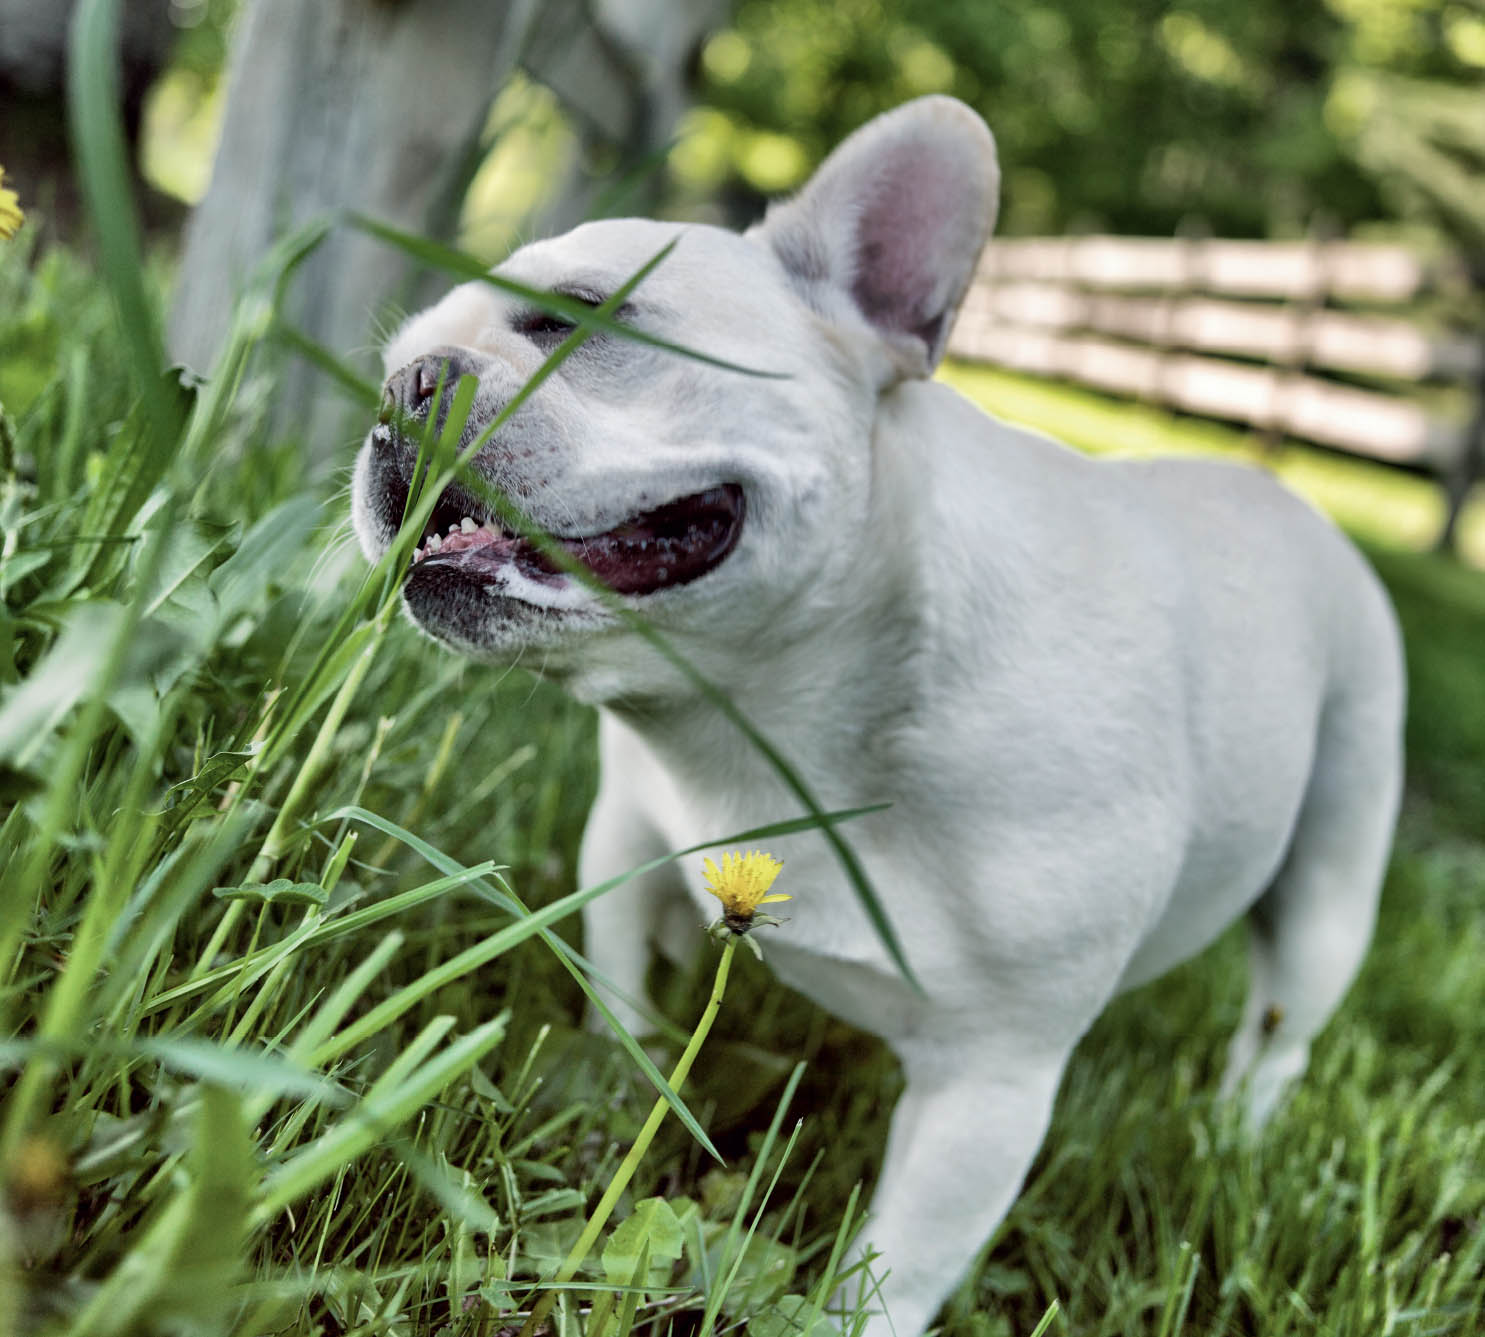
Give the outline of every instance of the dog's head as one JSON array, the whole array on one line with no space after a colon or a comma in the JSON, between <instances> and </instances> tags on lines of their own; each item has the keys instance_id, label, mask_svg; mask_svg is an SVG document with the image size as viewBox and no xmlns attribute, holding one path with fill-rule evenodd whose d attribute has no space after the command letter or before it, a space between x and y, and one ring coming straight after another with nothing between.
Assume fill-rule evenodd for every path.
<instances>
[{"instance_id":1,"label":"dog's head","mask_svg":"<svg viewBox=\"0 0 1485 1337\"><path fill-rule=\"evenodd\" d=\"M932 97L911 103L868 124L841 144L800 192L743 235L712 227L637 220L597 221L516 251L496 273L594 305L605 301L669 243L677 244L616 311L623 324L717 360L701 361L611 333L595 333L570 354L478 452L470 467L632 607L668 634L721 656L842 597L863 550L884 537L872 533L872 443L880 396L903 379L931 374L994 217L998 180L992 137L978 116L952 98ZM478 489L454 485L441 496L403 584L406 606L423 629L465 654L506 663L532 648L532 666L583 677L583 696L609 697L636 690L632 675L654 667L621 618L591 589L504 527ZM487 283L462 284L402 328L386 348L387 390L399 413L372 429L358 458L352 498L356 531L370 558L386 552L403 514L418 446L414 425L467 374L479 379L462 444L472 443L570 332L570 325ZM716 361L770 374L750 376Z\"/></svg>"}]
</instances>

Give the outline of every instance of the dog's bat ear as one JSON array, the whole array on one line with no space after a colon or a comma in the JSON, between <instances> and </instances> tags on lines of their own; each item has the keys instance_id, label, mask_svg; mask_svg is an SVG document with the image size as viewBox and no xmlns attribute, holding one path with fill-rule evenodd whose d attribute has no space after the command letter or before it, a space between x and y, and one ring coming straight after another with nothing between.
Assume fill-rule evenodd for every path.
<instances>
[{"instance_id":1,"label":"dog's bat ear","mask_svg":"<svg viewBox=\"0 0 1485 1337\"><path fill-rule=\"evenodd\" d=\"M942 355L952 320L970 282L978 256L992 229L997 209L999 178L993 137L980 116L950 96L929 96L912 101L868 123L843 141L795 196L774 205L750 235L772 247L804 300L829 319L867 323L886 342L898 377L929 376Z\"/></svg>"}]
</instances>

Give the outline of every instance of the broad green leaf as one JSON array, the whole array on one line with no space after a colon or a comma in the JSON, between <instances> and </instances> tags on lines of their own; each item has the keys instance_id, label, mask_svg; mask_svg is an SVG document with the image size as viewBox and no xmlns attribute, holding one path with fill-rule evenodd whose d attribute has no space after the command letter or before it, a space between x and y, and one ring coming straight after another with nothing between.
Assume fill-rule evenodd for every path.
<instances>
[{"instance_id":1,"label":"broad green leaf","mask_svg":"<svg viewBox=\"0 0 1485 1337\"><path fill-rule=\"evenodd\" d=\"M204 578L195 575L148 620L170 630L176 638L179 646L178 652L158 663L150 672L150 685L162 699L185 674L200 666L209 654L213 643L211 638L219 620L216 602Z\"/></svg>"},{"instance_id":2,"label":"broad green leaf","mask_svg":"<svg viewBox=\"0 0 1485 1337\"><path fill-rule=\"evenodd\" d=\"M221 629L225 629L238 617L258 606L265 600L271 587L287 580L292 561L305 550L322 513L322 504L312 495L299 495L281 504L260 519L247 531L234 554L220 565L209 578L209 585L219 604Z\"/></svg>"},{"instance_id":3,"label":"broad green leaf","mask_svg":"<svg viewBox=\"0 0 1485 1337\"><path fill-rule=\"evenodd\" d=\"M108 706L138 747L145 748L153 737L160 717L160 699L153 687L147 682L119 683L108 695Z\"/></svg>"},{"instance_id":4,"label":"broad green leaf","mask_svg":"<svg viewBox=\"0 0 1485 1337\"><path fill-rule=\"evenodd\" d=\"M77 603L61 635L30 674L8 692L0 706L0 760L23 770L33 761L59 724L95 683L103 669L123 612L117 604L100 601Z\"/></svg>"},{"instance_id":5,"label":"broad green leaf","mask_svg":"<svg viewBox=\"0 0 1485 1337\"><path fill-rule=\"evenodd\" d=\"M557 1221L541 1221L521 1226L516 1239L517 1255L524 1260L531 1271L542 1276L551 1276L562 1266L581 1233L584 1222L580 1216L569 1216ZM579 1276L590 1276L596 1272L596 1261L591 1254L579 1272Z\"/></svg>"},{"instance_id":6,"label":"broad green leaf","mask_svg":"<svg viewBox=\"0 0 1485 1337\"><path fill-rule=\"evenodd\" d=\"M153 582L142 594L144 619L166 626L178 637L183 650L154 669L150 678L155 691L162 697L186 671L200 663L212 649L221 621L220 607L209 582L209 562L223 541L223 535L212 536L192 520L183 520L171 525Z\"/></svg>"},{"instance_id":7,"label":"broad green leaf","mask_svg":"<svg viewBox=\"0 0 1485 1337\"><path fill-rule=\"evenodd\" d=\"M238 751L227 750L211 754L202 764L201 769L189 779L173 785L166 793L166 806L151 815L166 815L165 830L174 830L191 818L192 814L222 785L241 775L261 749L260 744L253 744L249 748Z\"/></svg>"},{"instance_id":8,"label":"broad green leaf","mask_svg":"<svg viewBox=\"0 0 1485 1337\"><path fill-rule=\"evenodd\" d=\"M265 883L245 883L235 886L213 888L212 896L225 900L241 900L263 904L277 904L299 906L324 906L329 896L317 882L297 882L284 877Z\"/></svg>"},{"instance_id":9,"label":"broad green leaf","mask_svg":"<svg viewBox=\"0 0 1485 1337\"><path fill-rule=\"evenodd\" d=\"M806 1297L796 1294L786 1294L747 1321L748 1337L802 1337L807 1330L811 1337L842 1337L838 1327L811 1311L815 1308Z\"/></svg>"},{"instance_id":10,"label":"broad green leaf","mask_svg":"<svg viewBox=\"0 0 1485 1337\"><path fill-rule=\"evenodd\" d=\"M663 1197L650 1197L639 1202L630 1216L616 1227L602 1251L602 1267L607 1280L615 1286L629 1285L636 1276L636 1271L642 1252L649 1257L644 1283L652 1286L663 1285L669 1278L675 1263L682 1255L684 1244L682 1225L673 1208Z\"/></svg>"},{"instance_id":11,"label":"broad green leaf","mask_svg":"<svg viewBox=\"0 0 1485 1337\"><path fill-rule=\"evenodd\" d=\"M192 580L209 574L206 568L212 556L223 543L225 534L212 535L198 522L189 518L175 521L164 541L164 547L148 589L142 591L144 616L156 615L168 602L179 597ZM194 604L196 597L190 596L188 604Z\"/></svg>"},{"instance_id":12,"label":"broad green leaf","mask_svg":"<svg viewBox=\"0 0 1485 1337\"><path fill-rule=\"evenodd\" d=\"M149 748L157 727L163 692L183 674L198 665L202 656L201 648L193 643L194 630L184 631L157 617L147 617L138 623L130 636L123 662L108 694L108 705L143 751Z\"/></svg>"}]
</instances>

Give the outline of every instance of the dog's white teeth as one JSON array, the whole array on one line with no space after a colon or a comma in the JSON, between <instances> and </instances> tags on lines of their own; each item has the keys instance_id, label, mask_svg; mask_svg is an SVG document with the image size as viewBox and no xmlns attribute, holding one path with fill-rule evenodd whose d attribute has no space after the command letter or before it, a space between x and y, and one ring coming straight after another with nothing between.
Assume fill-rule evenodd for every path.
<instances>
[{"instance_id":1,"label":"dog's white teeth","mask_svg":"<svg viewBox=\"0 0 1485 1337\"><path fill-rule=\"evenodd\" d=\"M465 516L460 521L459 528L466 534L475 532L479 527L472 518Z\"/></svg>"},{"instance_id":2,"label":"dog's white teeth","mask_svg":"<svg viewBox=\"0 0 1485 1337\"><path fill-rule=\"evenodd\" d=\"M444 540L435 532L427 540L426 548L429 553L434 553L440 550Z\"/></svg>"},{"instance_id":3,"label":"dog's white teeth","mask_svg":"<svg viewBox=\"0 0 1485 1337\"><path fill-rule=\"evenodd\" d=\"M415 564L423 559L425 554L423 548L419 547L414 549L412 556L413 561Z\"/></svg>"}]
</instances>

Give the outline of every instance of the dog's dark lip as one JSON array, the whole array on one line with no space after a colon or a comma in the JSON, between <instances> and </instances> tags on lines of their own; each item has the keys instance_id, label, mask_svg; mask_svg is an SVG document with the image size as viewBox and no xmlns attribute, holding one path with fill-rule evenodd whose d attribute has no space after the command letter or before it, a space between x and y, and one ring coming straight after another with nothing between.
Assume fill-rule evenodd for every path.
<instances>
[{"instance_id":1,"label":"dog's dark lip","mask_svg":"<svg viewBox=\"0 0 1485 1337\"><path fill-rule=\"evenodd\" d=\"M746 509L744 491L738 483L724 483L633 515L607 531L575 537L553 537L553 541L617 595L644 596L692 582L716 568L733 550L740 534ZM544 584L559 584L567 578L560 565L530 540L509 533L463 490L451 489L441 497L406 580L409 593L426 582L456 580L488 585L498 582L512 567L528 578Z\"/></svg>"}]
</instances>

